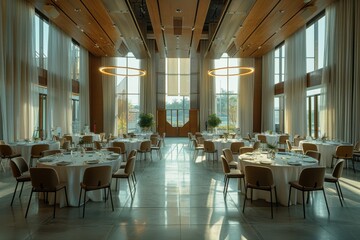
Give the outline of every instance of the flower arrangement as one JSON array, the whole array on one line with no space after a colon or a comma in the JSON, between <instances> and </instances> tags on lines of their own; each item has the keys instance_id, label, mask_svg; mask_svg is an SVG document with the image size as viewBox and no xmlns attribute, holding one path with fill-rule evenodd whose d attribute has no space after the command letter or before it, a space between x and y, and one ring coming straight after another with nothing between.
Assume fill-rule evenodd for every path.
<instances>
[{"instance_id":1,"label":"flower arrangement","mask_svg":"<svg viewBox=\"0 0 360 240\"><path fill-rule=\"evenodd\" d=\"M209 127L214 128L215 128L221 124L221 119L219 117L218 118L216 114L211 114L208 116L208 120L207 122Z\"/></svg>"},{"instance_id":2,"label":"flower arrangement","mask_svg":"<svg viewBox=\"0 0 360 240\"><path fill-rule=\"evenodd\" d=\"M154 123L154 118L153 114L149 113L140 113L138 123L139 127L143 129L141 130L148 130L153 126L155 122Z\"/></svg>"}]
</instances>

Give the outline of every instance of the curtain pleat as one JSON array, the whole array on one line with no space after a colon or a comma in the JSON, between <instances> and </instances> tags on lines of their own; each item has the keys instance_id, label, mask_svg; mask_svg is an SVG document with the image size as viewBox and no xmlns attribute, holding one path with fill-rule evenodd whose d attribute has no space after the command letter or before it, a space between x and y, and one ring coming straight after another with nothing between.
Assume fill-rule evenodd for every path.
<instances>
[{"instance_id":1,"label":"curtain pleat","mask_svg":"<svg viewBox=\"0 0 360 240\"><path fill-rule=\"evenodd\" d=\"M262 131L271 130L275 131L274 116L274 59L274 49L262 57L262 115L261 113L262 118L261 122L262 126L261 127Z\"/></svg>"},{"instance_id":2,"label":"curtain pleat","mask_svg":"<svg viewBox=\"0 0 360 240\"><path fill-rule=\"evenodd\" d=\"M79 89L79 113L80 111L79 118L79 130L81 130L83 126L91 124L90 123L90 107L89 100L90 102L89 95L89 54L87 50L82 47L80 47L80 64Z\"/></svg>"}]
</instances>

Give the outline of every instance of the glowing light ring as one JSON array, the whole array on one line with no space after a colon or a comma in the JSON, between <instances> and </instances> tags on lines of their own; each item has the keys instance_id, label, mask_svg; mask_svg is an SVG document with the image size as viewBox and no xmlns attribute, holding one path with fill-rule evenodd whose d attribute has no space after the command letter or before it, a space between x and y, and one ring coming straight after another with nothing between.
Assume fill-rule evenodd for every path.
<instances>
[{"instance_id":1,"label":"glowing light ring","mask_svg":"<svg viewBox=\"0 0 360 240\"><path fill-rule=\"evenodd\" d=\"M105 67L100 67L99 70L101 73L112 76L121 76L128 77L145 76L146 74L146 70L135 68L130 67L116 66L103 66ZM115 73L109 72L109 70L113 70L116 69L123 69L128 70L135 71L139 72L135 74L131 74Z\"/></svg>"},{"instance_id":2,"label":"glowing light ring","mask_svg":"<svg viewBox=\"0 0 360 240\"><path fill-rule=\"evenodd\" d=\"M208 75L216 77L217 76L241 76L248 75L254 72L254 68L252 67L235 66L233 67L224 67L220 68L212 69L208 71ZM216 74L216 71L226 70L230 70L231 69L240 69L240 71L239 73L229 74ZM245 72L242 72L243 71Z\"/></svg>"}]
</instances>

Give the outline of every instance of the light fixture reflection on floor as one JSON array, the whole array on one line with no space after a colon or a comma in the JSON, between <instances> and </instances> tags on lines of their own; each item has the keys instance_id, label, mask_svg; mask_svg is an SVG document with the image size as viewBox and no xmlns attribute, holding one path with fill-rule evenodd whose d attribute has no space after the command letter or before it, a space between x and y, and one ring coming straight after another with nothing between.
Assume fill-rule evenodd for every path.
<instances>
[{"instance_id":1,"label":"light fixture reflection on floor","mask_svg":"<svg viewBox=\"0 0 360 240\"><path fill-rule=\"evenodd\" d=\"M136 68L119 66L104 66L99 68L99 71L104 74L112 76L119 76L130 77L145 76L146 74L146 70ZM119 70L119 69L124 71L124 73L119 73L115 71ZM114 72L111 72L111 70L114 70Z\"/></svg>"},{"instance_id":2,"label":"light fixture reflection on floor","mask_svg":"<svg viewBox=\"0 0 360 240\"><path fill-rule=\"evenodd\" d=\"M252 67L236 66L232 66L234 67L224 67L212 69L208 71L208 75L216 77L219 76L242 76L250 74L254 72L254 68Z\"/></svg>"}]
</instances>

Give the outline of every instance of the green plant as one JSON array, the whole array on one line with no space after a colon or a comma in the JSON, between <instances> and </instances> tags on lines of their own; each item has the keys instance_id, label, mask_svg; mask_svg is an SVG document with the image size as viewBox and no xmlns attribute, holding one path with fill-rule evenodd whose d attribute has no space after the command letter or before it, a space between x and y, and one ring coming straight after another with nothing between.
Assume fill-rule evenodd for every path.
<instances>
[{"instance_id":1,"label":"green plant","mask_svg":"<svg viewBox=\"0 0 360 240\"><path fill-rule=\"evenodd\" d=\"M218 118L216 114L210 114L208 117L208 126L212 128L216 128L219 124L220 126L221 120L219 117Z\"/></svg>"},{"instance_id":2,"label":"green plant","mask_svg":"<svg viewBox=\"0 0 360 240\"><path fill-rule=\"evenodd\" d=\"M154 116L150 113L140 113L138 123L139 127L144 128L142 129L147 128L151 128L154 124Z\"/></svg>"}]
</instances>

